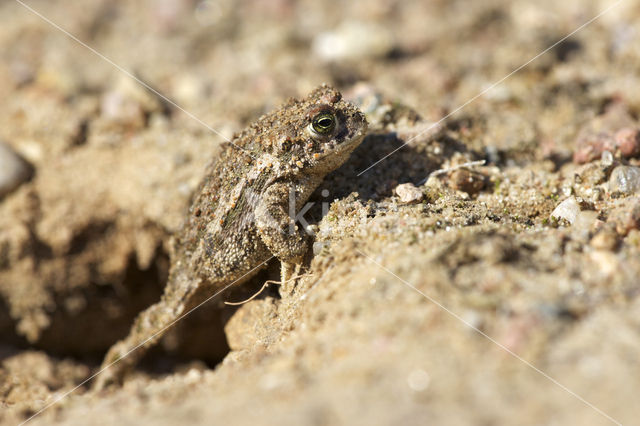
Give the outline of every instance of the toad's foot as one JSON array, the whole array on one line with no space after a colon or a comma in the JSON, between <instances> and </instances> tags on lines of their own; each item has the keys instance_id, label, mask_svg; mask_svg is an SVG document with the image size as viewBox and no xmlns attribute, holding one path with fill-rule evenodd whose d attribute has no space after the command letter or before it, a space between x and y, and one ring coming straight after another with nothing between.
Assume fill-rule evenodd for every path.
<instances>
[{"instance_id":1,"label":"toad's foot","mask_svg":"<svg viewBox=\"0 0 640 426\"><path fill-rule=\"evenodd\" d=\"M281 295L290 295L295 288L298 276L302 267L302 263L298 262L281 262L281 284L280 291Z\"/></svg>"}]
</instances>

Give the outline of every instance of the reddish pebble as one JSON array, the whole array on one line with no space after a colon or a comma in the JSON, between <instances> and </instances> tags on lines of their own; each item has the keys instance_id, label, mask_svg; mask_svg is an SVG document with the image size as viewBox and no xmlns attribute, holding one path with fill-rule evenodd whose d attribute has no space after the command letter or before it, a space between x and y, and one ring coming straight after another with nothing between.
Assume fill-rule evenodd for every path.
<instances>
[{"instance_id":1,"label":"reddish pebble","mask_svg":"<svg viewBox=\"0 0 640 426\"><path fill-rule=\"evenodd\" d=\"M580 131L577 138L573 161L577 163L586 163L600 158L603 152L608 151L626 158L640 154L640 127L629 113L626 107L621 104L612 104L606 112L587 123Z\"/></svg>"},{"instance_id":2,"label":"reddish pebble","mask_svg":"<svg viewBox=\"0 0 640 426\"><path fill-rule=\"evenodd\" d=\"M614 139L616 146L624 157L632 157L638 155L640 152L640 130L636 128L624 128L616 132Z\"/></svg>"}]
</instances>

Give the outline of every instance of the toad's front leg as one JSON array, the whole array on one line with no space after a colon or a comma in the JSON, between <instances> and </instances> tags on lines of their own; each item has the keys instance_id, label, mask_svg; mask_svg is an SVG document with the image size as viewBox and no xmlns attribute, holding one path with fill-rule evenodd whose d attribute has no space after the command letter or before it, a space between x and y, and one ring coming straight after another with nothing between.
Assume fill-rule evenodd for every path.
<instances>
[{"instance_id":1,"label":"toad's front leg","mask_svg":"<svg viewBox=\"0 0 640 426\"><path fill-rule=\"evenodd\" d=\"M256 227L262 240L272 254L281 261L281 279L283 285L299 272L303 259L308 247L307 241L308 237L301 224L297 224L289 211L295 210L295 206L289 206L296 201L290 195L294 189L292 183L277 183L272 185L262 194L254 212Z\"/></svg>"}]
</instances>

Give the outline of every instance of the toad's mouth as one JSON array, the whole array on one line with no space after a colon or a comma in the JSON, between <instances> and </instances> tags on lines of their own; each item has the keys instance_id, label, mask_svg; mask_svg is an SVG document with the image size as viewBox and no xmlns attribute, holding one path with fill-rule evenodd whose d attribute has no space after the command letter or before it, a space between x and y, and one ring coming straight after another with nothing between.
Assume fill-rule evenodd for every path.
<instances>
[{"instance_id":1,"label":"toad's mouth","mask_svg":"<svg viewBox=\"0 0 640 426\"><path fill-rule=\"evenodd\" d=\"M364 138L364 134L362 134L341 143L331 143L324 147L322 151L317 155L316 159L321 161L327 159L335 158L340 156L340 154L349 152L356 148L360 144Z\"/></svg>"}]
</instances>

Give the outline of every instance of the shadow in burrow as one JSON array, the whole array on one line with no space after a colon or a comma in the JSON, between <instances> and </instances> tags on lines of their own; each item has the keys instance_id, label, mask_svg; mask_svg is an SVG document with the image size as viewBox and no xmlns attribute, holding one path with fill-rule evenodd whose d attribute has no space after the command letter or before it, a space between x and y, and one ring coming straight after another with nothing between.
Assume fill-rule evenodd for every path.
<instances>
[{"instance_id":1,"label":"shadow in burrow","mask_svg":"<svg viewBox=\"0 0 640 426\"><path fill-rule=\"evenodd\" d=\"M279 262L271 260L266 268L259 271L256 275L240 285L232 286L227 290L211 298L185 315L169 328L158 344L151 347L136 368L152 375L160 375L169 374L187 366L199 365L200 367L213 368L221 362L231 350L225 330L226 325L233 315L243 305L231 306L224 302L239 303L253 297L257 299L263 299L268 297L280 298L277 286L268 286L262 290L263 284L269 280L277 281L279 277Z\"/></svg>"},{"instance_id":2,"label":"shadow in burrow","mask_svg":"<svg viewBox=\"0 0 640 426\"><path fill-rule=\"evenodd\" d=\"M158 249L148 269L140 269L134 255L130 260L122 278L112 283L98 283L55 295L53 304L56 308L49 312L49 325L41 332L36 341L30 342L18 333L16 320L10 317L8 308L0 298L0 361L29 350L45 351L52 359L71 359L97 369L109 347L128 334L136 316L161 298L168 275L169 256L162 249ZM158 344L153 346L135 368L152 375L160 375L174 371L181 366L196 362L212 368L223 360L230 350L224 330L225 324L239 307L224 305L225 301L242 301L256 293L265 281L278 278L277 264L273 264L242 285L233 287L199 307L172 326ZM277 296L277 288L269 288L260 297ZM71 301L80 301L82 307L78 309L69 309Z\"/></svg>"},{"instance_id":3,"label":"shadow in burrow","mask_svg":"<svg viewBox=\"0 0 640 426\"><path fill-rule=\"evenodd\" d=\"M260 291L266 281L279 279L279 262L272 261L252 278L240 285L235 285L217 295L208 295L209 299L186 313L174 324L169 327L158 343L152 346L136 366L135 369L154 376L160 376L196 366L198 368L213 368L221 362L231 350L226 335L225 326L232 316L243 305L235 306L226 305L225 301L235 303L244 301L257 294L257 300L269 297L279 298L278 286L268 286L264 291ZM128 326L119 338L113 341L114 343L127 335L133 322L133 317ZM162 292L155 299L142 308L140 312L158 301ZM167 277L158 282L164 287Z\"/></svg>"}]
</instances>

